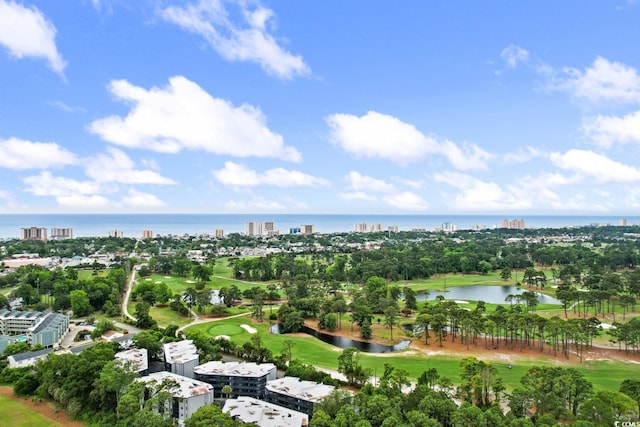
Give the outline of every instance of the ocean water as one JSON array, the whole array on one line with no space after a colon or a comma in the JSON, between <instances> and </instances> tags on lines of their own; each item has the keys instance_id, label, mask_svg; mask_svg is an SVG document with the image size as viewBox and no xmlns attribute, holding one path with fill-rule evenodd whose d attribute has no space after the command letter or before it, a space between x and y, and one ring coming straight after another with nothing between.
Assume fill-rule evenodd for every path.
<instances>
[{"instance_id":1,"label":"ocean water","mask_svg":"<svg viewBox=\"0 0 640 427\"><path fill-rule=\"evenodd\" d=\"M556 216L534 215L525 216L479 215L400 215L350 214L346 215L314 214L4 214L0 214L0 238L19 238L21 228L36 227L48 229L49 235L51 228L73 228L74 237L108 236L110 230L122 230L124 237L140 237L143 230L151 230L158 235L172 234L176 235L205 233L214 234L216 229L223 229L225 234L244 232L245 223L270 221L275 223L275 227L281 234L288 233L290 228L299 227L304 224L313 224L317 233L352 232L355 224L383 224L385 230L390 226L397 226L400 231L409 231L413 229L421 229L432 230L446 223L456 224L459 229L470 229L477 225L496 228L504 219L525 219L527 228L557 228L598 224L619 225L622 218L626 219L628 225L640 225L640 217L606 216Z\"/></svg>"}]
</instances>

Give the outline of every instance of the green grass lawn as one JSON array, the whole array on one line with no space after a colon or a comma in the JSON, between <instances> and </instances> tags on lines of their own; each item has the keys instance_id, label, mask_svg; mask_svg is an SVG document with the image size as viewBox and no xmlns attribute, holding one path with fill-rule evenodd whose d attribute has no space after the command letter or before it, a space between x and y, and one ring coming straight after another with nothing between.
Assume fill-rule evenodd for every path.
<instances>
[{"instance_id":1,"label":"green grass lawn","mask_svg":"<svg viewBox=\"0 0 640 427\"><path fill-rule=\"evenodd\" d=\"M256 328L261 335L263 344L276 355L284 348L283 342L288 340L294 342L292 352L294 357L314 366L337 370L338 358L342 350L310 336L299 334L297 336L269 334L267 323L258 323L247 317L232 319L190 327L189 330L198 330L210 336L229 335L235 343L240 345L249 340L251 335L241 328L240 324L246 324ZM378 374L383 372L385 363L407 370L411 378L415 379L424 371L430 368L437 368L440 375L450 377L455 383L459 381L459 363L463 356L451 355L440 355L428 356L424 354L415 354L412 350L378 356L361 353L361 364ZM586 361L580 364L576 363L567 364L583 373L587 379L591 381L596 389L604 389L617 390L621 382L637 369L635 364L613 361ZM545 357L546 353L542 353L539 358L499 362L494 363L507 388L512 389L520 384L520 379L531 366L538 365L554 365L558 363ZM393 337L400 337L402 333L398 327ZM434 343L433 348L436 352L439 348ZM343 329L349 325L343 323ZM469 356L473 356L473 352L469 351ZM510 362L511 368L506 367Z\"/></svg>"},{"instance_id":2,"label":"green grass lawn","mask_svg":"<svg viewBox=\"0 0 640 427\"><path fill-rule=\"evenodd\" d=\"M4 422L11 422L7 424L2 425L10 425L13 427L61 427L61 424L36 412L20 401L2 396L0 396L0 414L4 414L4 420L0 420L0 425ZM10 421L6 418L6 417L10 417Z\"/></svg>"}]
</instances>

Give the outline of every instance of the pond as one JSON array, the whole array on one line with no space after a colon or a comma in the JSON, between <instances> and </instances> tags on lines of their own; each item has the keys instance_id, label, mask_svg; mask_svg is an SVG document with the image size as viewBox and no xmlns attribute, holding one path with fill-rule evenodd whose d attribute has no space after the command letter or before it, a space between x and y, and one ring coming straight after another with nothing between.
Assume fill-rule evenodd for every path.
<instances>
[{"instance_id":1,"label":"pond","mask_svg":"<svg viewBox=\"0 0 640 427\"><path fill-rule=\"evenodd\" d=\"M428 298L423 291L416 291L416 299L420 301L431 300L435 300L437 296L441 295L448 300L458 300L483 301L487 303L502 304L510 304L505 301L508 295L518 295L523 293L527 290L514 286L500 286L478 285L458 287L449 287L446 292L432 290L428 291ZM561 302L555 298L537 292L538 296L539 304L561 304Z\"/></svg>"},{"instance_id":2,"label":"pond","mask_svg":"<svg viewBox=\"0 0 640 427\"><path fill-rule=\"evenodd\" d=\"M362 352L371 353L386 353L405 349L409 347L410 341L408 340L401 341L400 343L393 346L389 346L350 339L345 337L331 335L312 329L304 325L301 331L317 338L324 342L340 348L344 348L353 347ZM276 334L280 334L279 324L275 324L270 327L270 332ZM398 333L400 333L400 328L398 328Z\"/></svg>"}]
</instances>

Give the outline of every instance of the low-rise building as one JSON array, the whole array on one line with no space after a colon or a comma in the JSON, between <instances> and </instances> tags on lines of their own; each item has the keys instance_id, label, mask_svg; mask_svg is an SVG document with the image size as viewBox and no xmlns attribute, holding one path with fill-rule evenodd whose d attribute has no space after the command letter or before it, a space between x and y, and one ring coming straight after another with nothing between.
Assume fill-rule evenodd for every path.
<instances>
[{"instance_id":1,"label":"low-rise building","mask_svg":"<svg viewBox=\"0 0 640 427\"><path fill-rule=\"evenodd\" d=\"M277 368L274 364L270 363L259 364L246 362L231 362L211 361L194 368L195 379L206 382L214 386L215 397L232 397L245 396L254 397L260 399L265 397L265 389L267 381L276 379ZM222 395L222 389L226 384L232 388L232 392L227 396Z\"/></svg>"},{"instance_id":2,"label":"low-rise building","mask_svg":"<svg viewBox=\"0 0 640 427\"><path fill-rule=\"evenodd\" d=\"M266 385L265 400L268 402L283 406L287 408L307 414L311 417L313 413L313 405L328 396L336 387L310 381L301 380L296 377L284 377L279 379L268 381Z\"/></svg>"},{"instance_id":3,"label":"low-rise building","mask_svg":"<svg viewBox=\"0 0 640 427\"><path fill-rule=\"evenodd\" d=\"M194 378L194 369L199 363L199 356L197 352L197 349L191 340L184 340L176 342L168 343L163 345L165 364L165 369L170 372L190 378Z\"/></svg>"},{"instance_id":4,"label":"low-rise building","mask_svg":"<svg viewBox=\"0 0 640 427\"><path fill-rule=\"evenodd\" d=\"M10 310L2 309L0 312L0 335L9 336L21 335L27 338L24 340L33 345L41 344L45 347L57 347L69 330L69 320L68 316L62 314L50 312L24 311Z\"/></svg>"},{"instance_id":5,"label":"low-rise building","mask_svg":"<svg viewBox=\"0 0 640 427\"><path fill-rule=\"evenodd\" d=\"M183 425L185 420L192 416L200 407L207 405L212 404L214 400L213 393L213 387L209 384L179 375L163 371L150 374L136 379L135 381L144 382L149 394L155 394L162 385L168 381L172 383L167 389L172 398L172 402L166 402L164 407L156 407L152 408L156 413L169 414L178 421L179 425Z\"/></svg>"},{"instance_id":6,"label":"low-rise building","mask_svg":"<svg viewBox=\"0 0 640 427\"><path fill-rule=\"evenodd\" d=\"M53 352L53 349L49 348L41 350L32 352L27 352L15 354L7 357L8 365L9 368L19 368L33 366L39 360L46 358L49 353Z\"/></svg>"},{"instance_id":7,"label":"low-rise building","mask_svg":"<svg viewBox=\"0 0 640 427\"><path fill-rule=\"evenodd\" d=\"M223 408L223 412L244 423L252 423L260 427L298 427L307 426L309 418L307 414L285 408L281 406L246 396L242 396L235 399L227 399Z\"/></svg>"}]
</instances>

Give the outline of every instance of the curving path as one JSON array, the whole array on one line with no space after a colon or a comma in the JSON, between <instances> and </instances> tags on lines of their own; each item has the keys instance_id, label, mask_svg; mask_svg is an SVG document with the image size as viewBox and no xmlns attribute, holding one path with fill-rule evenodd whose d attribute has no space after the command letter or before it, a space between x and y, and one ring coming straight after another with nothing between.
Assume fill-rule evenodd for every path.
<instances>
[{"instance_id":1,"label":"curving path","mask_svg":"<svg viewBox=\"0 0 640 427\"><path fill-rule=\"evenodd\" d=\"M135 276L140 266L136 264L132 269L129 279L126 284L125 291L125 295L122 302L121 311L125 317L135 321L137 319L131 315L128 311L128 304L130 297L131 291L135 280Z\"/></svg>"},{"instance_id":2,"label":"curving path","mask_svg":"<svg viewBox=\"0 0 640 427\"><path fill-rule=\"evenodd\" d=\"M178 328L176 332L176 337L180 333L185 329L191 326L198 324L209 323L213 322L226 320L250 315L250 311L245 313L243 313L231 316L215 318L199 318L201 317L196 318L191 322Z\"/></svg>"}]
</instances>

